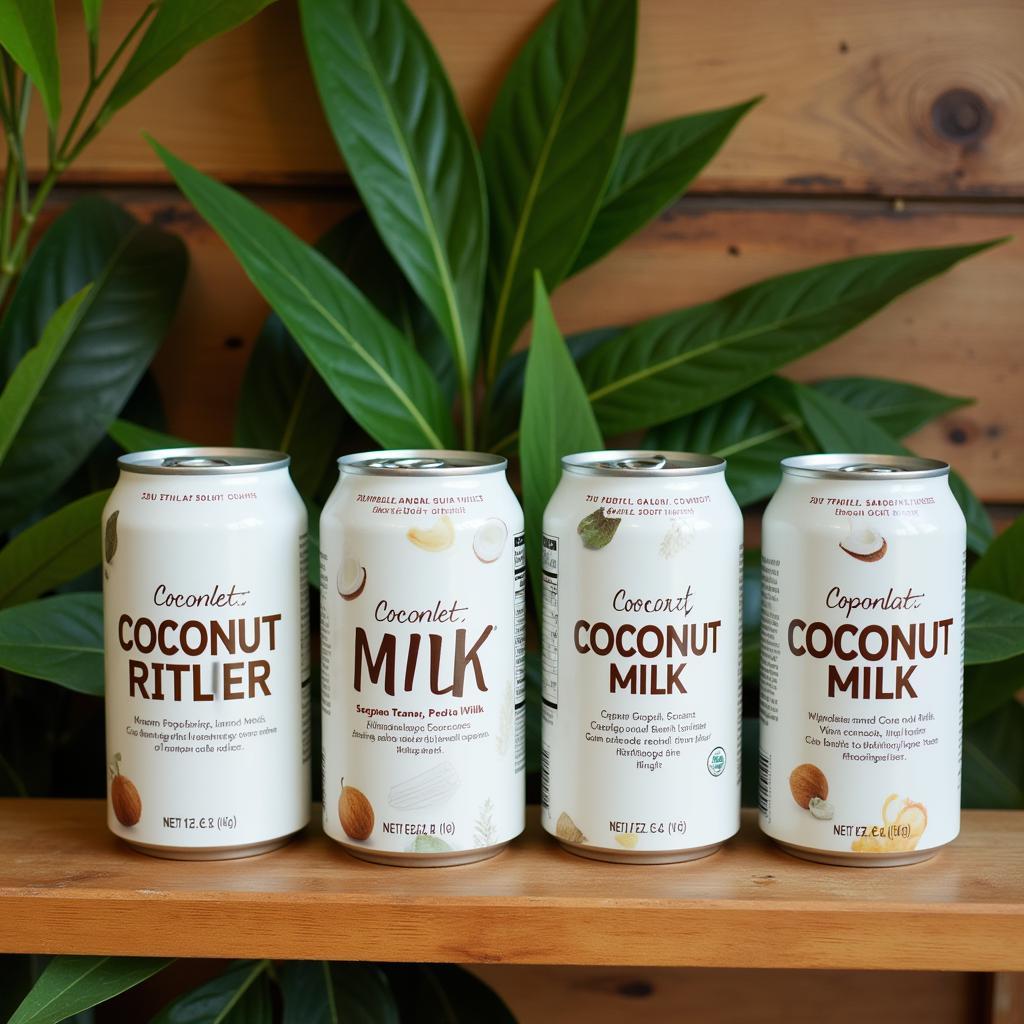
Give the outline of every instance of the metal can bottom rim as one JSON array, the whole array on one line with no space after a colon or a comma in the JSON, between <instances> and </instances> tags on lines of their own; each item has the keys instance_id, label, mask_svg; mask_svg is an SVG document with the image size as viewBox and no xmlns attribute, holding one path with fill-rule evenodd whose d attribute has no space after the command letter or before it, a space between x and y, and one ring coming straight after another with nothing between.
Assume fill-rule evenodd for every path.
<instances>
[{"instance_id":1,"label":"metal can bottom rim","mask_svg":"<svg viewBox=\"0 0 1024 1024\"><path fill-rule=\"evenodd\" d=\"M900 867L931 860L949 843L923 850L908 851L901 853L859 853L839 851L824 851L800 846L769 837L785 852L800 859L833 866L868 868Z\"/></svg>"},{"instance_id":2,"label":"metal can bottom rim","mask_svg":"<svg viewBox=\"0 0 1024 1024\"><path fill-rule=\"evenodd\" d=\"M195 848L182 848L143 843L119 836L118 838L139 852L155 858L188 861L207 861L249 858L267 853L287 845L299 832L294 832L283 836L256 843L217 847Z\"/></svg>"},{"instance_id":3,"label":"metal can bottom rim","mask_svg":"<svg viewBox=\"0 0 1024 1024\"><path fill-rule=\"evenodd\" d=\"M569 853L588 859L612 863L622 863L642 865L652 865L681 863L703 859L715 853L722 848L727 840L722 840L702 847L678 850L640 851L614 850L568 842L558 837L558 844Z\"/></svg>"},{"instance_id":4,"label":"metal can bottom rim","mask_svg":"<svg viewBox=\"0 0 1024 1024\"><path fill-rule=\"evenodd\" d=\"M488 847L445 853L432 853L428 854L397 851L375 850L340 842L340 846L355 858L371 863L391 867L406 867L425 868L459 866L475 863L493 858L508 846L512 840L508 840Z\"/></svg>"}]
</instances>

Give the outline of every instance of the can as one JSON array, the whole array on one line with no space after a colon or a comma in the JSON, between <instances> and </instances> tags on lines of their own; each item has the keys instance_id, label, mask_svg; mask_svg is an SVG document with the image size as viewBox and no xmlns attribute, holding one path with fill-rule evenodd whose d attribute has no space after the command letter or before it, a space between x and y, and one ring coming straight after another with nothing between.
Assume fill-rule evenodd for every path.
<instances>
[{"instance_id":1,"label":"can","mask_svg":"<svg viewBox=\"0 0 1024 1024\"><path fill-rule=\"evenodd\" d=\"M782 483L766 509L763 522L759 812L761 829L793 855L830 864L861 866L894 866L928 859L958 835L960 814L966 529L964 517L949 487L946 463L907 456L832 454L784 459Z\"/></svg>"},{"instance_id":2,"label":"can","mask_svg":"<svg viewBox=\"0 0 1024 1024\"><path fill-rule=\"evenodd\" d=\"M524 662L525 554L522 511L506 480L504 457L464 451L404 450L354 454L339 459L340 479L321 517L321 604L324 831L357 857L383 864L430 867L479 861L497 853L524 828Z\"/></svg>"},{"instance_id":3,"label":"can","mask_svg":"<svg viewBox=\"0 0 1024 1024\"><path fill-rule=\"evenodd\" d=\"M742 515L726 483L723 459L690 453L615 450L583 453L564 457L562 478L545 512L543 524L543 624L542 823L571 852L598 860L651 864L693 860L711 854L739 829L740 806Z\"/></svg>"},{"instance_id":4,"label":"can","mask_svg":"<svg viewBox=\"0 0 1024 1024\"><path fill-rule=\"evenodd\" d=\"M287 455L261 450L203 447L139 452L119 458L120 477L103 512L104 627L109 829L137 849L161 857L191 860L238 858L260 854L283 844L310 819L310 792L307 513L289 475Z\"/></svg>"}]
</instances>

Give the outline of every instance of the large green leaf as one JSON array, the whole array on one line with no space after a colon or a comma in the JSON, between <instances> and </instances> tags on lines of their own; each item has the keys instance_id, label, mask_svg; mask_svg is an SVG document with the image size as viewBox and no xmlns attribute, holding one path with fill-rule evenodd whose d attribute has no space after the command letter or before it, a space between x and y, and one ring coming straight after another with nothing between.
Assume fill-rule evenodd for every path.
<instances>
[{"instance_id":1,"label":"large green leaf","mask_svg":"<svg viewBox=\"0 0 1024 1024\"><path fill-rule=\"evenodd\" d=\"M111 439L127 453L168 448L193 447L195 443L124 419L115 419L109 426L107 432Z\"/></svg>"},{"instance_id":2,"label":"large green leaf","mask_svg":"<svg viewBox=\"0 0 1024 1024\"><path fill-rule=\"evenodd\" d=\"M91 42L93 46L97 45L100 23L102 0L82 0L83 14L88 34Z\"/></svg>"},{"instance_id":3,"label":"large green leaf","mask_svg":"<svg viewBox=\"0 0 1024 1024\"><path fill-rule=\"evenodd\" d=\"M741 118L759 102L760 98L734 106L676 118L627 135L613 167L595 219L571 271L576 273L605 255L654 218L685 191L703 168L713 158Z\"/></svg>"},{"instance_id":4,"label":"large green leaf","mask_svg":"<svg viewBox=\"0 0 1024 1024\"><path fill-rule=\"evenodd\" d=\"M384 242L449 339L467 403L477 354L487 240L487 214L482 173L475 145L443 68L421 26L401 0L302 0L301 9L305 42L328 121L348 167Z\"/></svg>"},{"instance_id":5,"label":"large green leaf","mask_svg":"<svg viewBox=\"0 0 1024 1024\"><path fill-rule=\"evenodd\" d=\"M1010 527L993 540L983 556L971 569L968 579L970 586L1000 594L1024 603L1024 516L1020 516Z\"/></svg>"},{"instance_id":6,"label":"large green leaf","mask_svg":"<svg viewBox=\"0 0 1024 1024\"><path fill-rule=\"evenodd\" d=\"M106 116L125 105L173 66L190 51L202 43L245 22L274 0L161 0L154 16L137 47L113 87L105 105Z\"/></svg>"},{"instance_id":7,"label":"large green leaf","mask_svg":"<svg viewBox=\"0 0 1024 1024\"><path fill-rule=\"evenodd\" d=\"M75 202L50 225L32 251L0 326L0 381L7 380L24 354L38 342L46 325L58 308L82 288L99 278L126 238L138 226L133 217L114 203L99 197L90 197Z\"/></svg>"},{"instance_id":8,"label":"large green leaf","mask_svg":"<svg viewBox=\"0 0 1024 1024\"><path fill-rule=\"evenodd\" d=\"M179 238L154 227L137 225L122 238L77 311L75 328L24 421L0 469L0 529L13 526L62 485L95 446L135 388L163 338L183 287L187 261L185 246Z\"/></svg>"},{"instance_id":9,"label":"large green leaf","mask_svg":"<svg viewBox=\"0 0 1024 1024\"><path fill-rule=\"evenodd\" d=\"M912 455L910 451L881 427L856 409L817 390L793 385L799 408L809 429L825 451L898 455ZM975 552L983 552L990 542L992 535L991 522L982 504L955 472L949 472L949 486L965 514L967 529L967 544Z\"/></svg>"},{"instance_id":10,"label":"large green leaf","mask_svg":"<svg viewBox=\"0 0 1024 1024\"><path fill-rule=\"evenodd\" d=\"M56 39L56 23L53 0L0 0L0 44L25 73L39 92L45 107L50 125L55 126L59 119L61 107L60 88L60 73Z\"/></svg>"},{"instance_id":11,"label":"large green leaf","mask_svg":"<svg viewBox=\"0 0 1024 1024\"><path fill-rule=\"evenodd\" d=\"M561 458L567 454L602 448L603 440L575 366L555 321L539 272L536 276L532 339L527 360L519 448L520 454L528 562L539 607L541 538L544 510L561 477Z\"/></svg>"},{"instance_id":12,"label":"large green leaf","mask_svg":"<svg viewBox=\"0 0 1024 1024\"><path fill-rule=\"evenodd\" d=\"M971 724L980 720L1006 704L1015 700L1019 692L1024 689L1024 656L1019 656L1008 660L972 666L965 673L964 704L964 724Z\"/></svg>"},{"instance_id":13,"label":"large green leaf","mask_svg":"<svg viewBox=\"0 0 1024 1024\"><path fill-rule=\"evenodd\" d=\"M153 1020L152 1024L271 1024L272 1018L269 991L266 985L266 971L268 964L267 960L254 961L235 961L224 973L196 989L181 996L162 1010Z\"/></svg>"},{"instance_id":14,"label":"large green leaf","mask_svg":"<svg viewBox=\"0 0 1024 1024\"><path fill-rule=\"evenodd\" d=\"M28 677L47 680L81 693L102 697L104 691L102 595L96 593L74 593L45 598L0 611L0 667Z\"/></svg>"},{"instance_id":15,"label":"large green leaf","mask_svg":"<svg viewBox=\"0 0 1024 1024\"><path fill-rule=\"evenodd\" d=\"M71 503L16 535L0 552L0 609L30 600L66 582L73 580L100 562L100 520L103 507L110 493L107 489Z\"/></svg>"},{"instance_id":16,"label":"large green leaf","mask_svg":"<svg viewBox=\"0 0 1024 1024\"><path fill-rule=\"evenodd\" d=\"M107 1000L141 983L167 966L172 961L165 959L117 957L82 957L60 956L54 958L47 966L8 1024L54 1024Z\"/></svg>"},{"instance_id":17,"label":"large green leaf","mask_svg":"<svg viewBox=\"0 0 1024 1024\"><path fill-rule=\"evenodd\" d=\"M913 433L929 422L956 409L972 404L974 399L948 395L912 383L867 377L842 377L823 380L812 386L830 397L858 409L869 416L874 422L895 437L904 437Z\"/></svg>"},{"instance_id":18,"label":"large green leaf","mask_svg":"<svg viewBox=\"0 0 1024 1024\"><path fill-rule=\"evenodd\" d=\"M508 350L527 319L531 308L533 271L538 270L552 291L569 273L592 224L619 147L634 62L636 23L636 0L560 0L524 45L498 93L481 146L491 212L491 240L484 322L487 341L487 380L493 381Z\"/></svg>"},{"instance_id":19,"label":"large green leaf","mask_svg":"<svg viewBox=\"0 0 1024 1024\"><path fill-rule=\"evenodd\" d=\"M1009 701L993 713L965 729L963 748L963 806L968 807L983 807L1017 809L1024 808L1024 706L1015 701Z\"/></svg>"},{"instance_id":20,"label":"large green leaf","mask_svg":"<svg viewBox=\"0 0 1024 1024\"><path fill-rule=\"evenodd\" d=\"M1 467L40 394L44 389L80 322L84 303L88 298L92 286L87 286L58 308L44 330L38 344L26 353L0 394L0 463Z\"/></svg>"},{"instance_id":21,"label":"large green leaf","mask_svg":"<svg viewBox=\"0 0 1024 1024\"><path fill-rule=\"evenodd\" d=\"M283 1024L399 1024L398 1009L387 976L376 966L354 963L330 963L322 961L296 961L282 964L277 971L283 998Z\"/></svg>"},{"instance_id":22,"label":"large green leaf","mask_svg":"<svg viewBox=\"0 0 1024 1024\"><path fill-rule=\"evenodd\" d=\"M817 349L868 318L900 294L950 268L953 264L995 243L923 250L859 257L769 279L718 300L648 320L617 335L581 360L580 372L604 433L615 434L662 423L738 392L795 359Z\"/></svg>"},{"instance_id":23,"label":"large green leaf","mask_svg":"<svg viewBox=\"0 0 1024 1024\"><path fill-rule=\"evenodd\" d=\"M966 598L966 613L965 664L970 665L1004 661L1024 653L1024 604L998 594L968 587Z\"/></svg>"},{"instance_id":24,"label":"large green leaf","mask_svg":"<svg viewBox=\"0 0 1024 1024\"><path fill-rule=\"evenodd\" d=\"M199 173L154 142L157 151L191 201L229 245L251 279L277 313L336 396L356 421L385 448L450 447L455 432L439 386L420 354L331 262L239 194Z\"/></svg>"}]
</instances>

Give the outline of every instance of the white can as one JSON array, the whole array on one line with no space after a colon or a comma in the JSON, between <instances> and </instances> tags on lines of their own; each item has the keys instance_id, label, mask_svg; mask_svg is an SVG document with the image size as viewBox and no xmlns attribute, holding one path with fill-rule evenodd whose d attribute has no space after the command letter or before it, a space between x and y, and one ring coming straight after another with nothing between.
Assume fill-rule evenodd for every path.
<instances>
[{"instance_id":1,"label":"white can","mask_svg":"<svg viewBox=\"0 0 1024 1024\"><path fill-rule=\"evenodd\" d=\"M695 859L710 854L739 829L740 789L742 515L724 479L725 461L699 454L603 451L566 456L561 480L545 512L543 546L543 736L542 822L569 851L599 860L662 863Z\"/></svg>"},{"instance_id":2,"label":"white can","mask_svg":"<svg viewBox=\"0 0 1024 1024\"><path fill-rule=\"evenodd\" d=\"M183 448L128 454L119 459L120 477L103 512L104 617L109 828L147 854L180 859L219 859L256 855L283 844L309 821L310 793L307 513L288 475L289 458L281 453L229 448Z\"/></svg>"},{"instance_id":3,"label":"white can","mask_svg":"<svg viewBox=\"0 0 1024 1024\"><path fill-rule=\"evenodd\" d=\"M959 834L960 806L966 529L964 517L948 485L948 465L927 459L856 454L807 456L783 460L783 479L763 518L760 822L763 831L799 857L840 865L887 866L925 860Z\"/></svg>"},{"instance_id":4,"label":"white can","mask_svg":"<svg viewBox=\"0 0 1024 1024\"><path fill-rule=\"evenodd\" d=\"M494 855L524 828L524 646L525 555L522 511L505 478L506 459L474 452L405 450L364 453L339 459L341 478L323 511L321 522L321 607L324 830L358 857L386 864L429 866L465 863Z\"/></svg>"}]
</instances>

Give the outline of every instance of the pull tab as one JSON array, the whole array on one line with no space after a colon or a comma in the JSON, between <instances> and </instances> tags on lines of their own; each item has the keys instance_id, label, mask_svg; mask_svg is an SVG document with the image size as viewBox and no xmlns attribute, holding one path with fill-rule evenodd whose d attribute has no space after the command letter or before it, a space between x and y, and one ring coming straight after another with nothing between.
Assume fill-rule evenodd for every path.
<instances>
[{"instance_id":1,"label":"pull tab","mask_svg":"<svg viewBox=\"0 0 1024 1024\"><path fill-rule=\"evenodd\" d=\"M163 467L174 468L178 467L189 468L203 468L229 466L230 462L224 459L196 456L182 456L164 458L161 464Z\"/></svg>"},{"instance_id":2,"label":"pull tab","mask_svg":"<svg viewBox=\"0 0 1024 1024\"><path fill-rule=\"evenodd\" d=\"M445 467L449 464L444 459L416 457L407 457L405 458L390 458L375 460L367 464L375 468L392 469L404 469L423 470L440 469Z\"/></svg>"},{"instance_id":3,"label":"pull tab","mask_svg":"<svg viewBox=\"0 0 1024 1024\"><path fill-rule=\"evenodd\" d=\"M873 463L865 463L861 464L853 464L845 465L839 468L841 472L854 473L865 473L884 474L899 473L905 471L906 467L898 466L890 466Z\"/></svg>"},{"instance_id":4,"label":"pull tab","mask_svg":"<svg viewBox=\"0 0 1024 1024\"><path fill-rule=\"evenodd\" d=\"M667 464L666 458L660 454L648 457L634 458L627 458L601 464L603 468L632 470L639 471L655 471L665 468Z\"/></svg>"}]
</instances>

